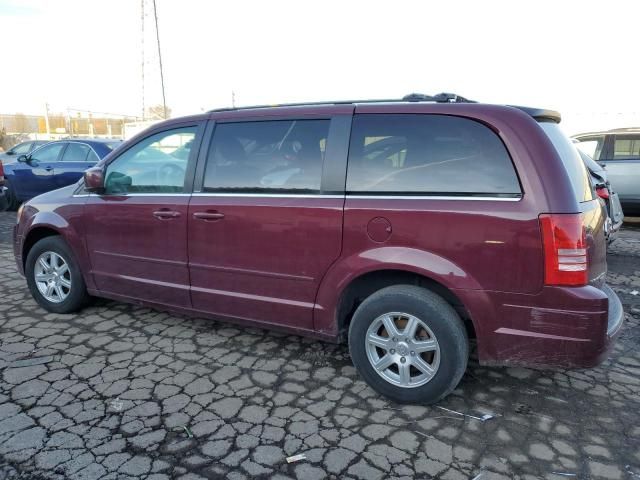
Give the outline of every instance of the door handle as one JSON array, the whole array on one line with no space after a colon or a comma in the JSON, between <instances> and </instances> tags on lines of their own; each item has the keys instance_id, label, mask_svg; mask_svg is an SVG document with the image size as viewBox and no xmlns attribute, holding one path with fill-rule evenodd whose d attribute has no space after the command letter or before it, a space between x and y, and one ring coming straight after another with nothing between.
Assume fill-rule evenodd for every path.
<instances>
[{"instance_id":1,"label":"door handle","mask_svg":"<svg viewBox=\"0 0 640 480\"><path fill-rule=\"evenodd\" d=\"M208 221L214 221L219 220L224 218L224 214L219 212L196 212L193 214L193 218Z\"/></svg>"},{"instance_id":2,"label":"door handle","mask_svg":"<svg viewBox=\"0 0 640 480\"><path fill-rule=\"evenodd\" d=\"M166 209L168 210L162 210L154 211L152 215L159 219L167 219L176 218L180 216L180 212L170 210Z\"/></svg>"},{"instance_id":3,"label":"door handle","mask_svg":"<svg viewBox=\"0 0 640 480\"><path fill-rule=\"evenodd\" d=\"M48 172L53 170L53 167L49 166L47 166L46 168L45 166L45 171L47 171Z\"/></svg>"}]
</instances>

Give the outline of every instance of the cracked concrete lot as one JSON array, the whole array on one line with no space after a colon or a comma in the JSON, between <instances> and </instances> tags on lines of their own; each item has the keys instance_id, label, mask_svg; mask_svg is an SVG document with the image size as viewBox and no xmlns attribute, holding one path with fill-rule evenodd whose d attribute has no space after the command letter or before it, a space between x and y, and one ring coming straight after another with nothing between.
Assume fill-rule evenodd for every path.
<instances>
[{"instance_id":1,"label":"cracked concrete lot","mask_svg":"<svg viewBox=\"0 0 640 480\"><path fill-rule=\"evenodd\" d=\"M144 308L101 300L77 315L49 315L36 305L15 268L11 247L11 230L16 214L0 213L0 258L2 298L0 305L0 479L129 479L268 478L339 479L424 478L459 479L508 479L571 478L640 479L640 295L631 294L640 291L640 229L627 226L611 249L609 283L620 295L627 311L624 331L608 361L595 369L570 371L480 367L473 359L458 389L437 407L399 406L374 393L356 374L346 348L297 337L200 319L184 318ZM439 407L480 417L487 412L500 415L485 421L457 415ZM288 464L285 457L305 453L307 459Z\"/></svg>"}]
</instances>

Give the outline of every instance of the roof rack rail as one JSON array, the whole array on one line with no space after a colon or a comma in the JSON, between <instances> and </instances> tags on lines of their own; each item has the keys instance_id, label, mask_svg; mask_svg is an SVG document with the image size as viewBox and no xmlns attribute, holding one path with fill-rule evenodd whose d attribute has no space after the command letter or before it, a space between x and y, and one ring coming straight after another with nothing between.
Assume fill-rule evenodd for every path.
<instances>
[{"instance_id":1,"label":"roof rack rail","mask_svg":"<svg viewBox=\"0 0 640 480\"><path fill-rule=\"evenodd\" d=\"M448 103L477 103L474 101L452 93L440 93L433 96L417 93L412 93L399 99L377 99L355 100L322 101L316 102L310 102L290 103L267 105L258 105L239 107L227 107L210 110L209 112L218 112L257 109L261 109L279 107L294 107L309 106L332 105L342 105L368 103L386 103L409 102L425 102Z\"/></svg>"},{"instance_id":2,"label":"roof rack rail","mask_svg":"<svg viewBox=\"0 0 640 480\"><path fill-rule=\"evenodd\" d=\"M440 103L478 103L474 101L453 93L449 93L443 92L433 96L429 96L424 94L416 93L409 94L402 98L403 101L414 102L426 101L430 101Z\"/></svg>"}]
</instances>

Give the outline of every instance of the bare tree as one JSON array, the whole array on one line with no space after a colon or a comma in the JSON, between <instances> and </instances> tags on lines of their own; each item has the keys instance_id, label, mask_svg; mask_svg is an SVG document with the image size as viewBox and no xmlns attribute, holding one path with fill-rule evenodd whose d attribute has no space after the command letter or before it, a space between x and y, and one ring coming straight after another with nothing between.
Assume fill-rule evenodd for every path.
<instances>
[{"instance_id":1,"label":"bare tree","mask_svg":"<svg viewBox=\"0 0 640 480\"><path fill-rule=\"evenodd\" d=\"M164 105L160 104L150 106L146 110L146 117L151 120L160 120L171 117L171 108L167 107L166 110L166 118L165 115Z\"/></svg>"}]
</instances>

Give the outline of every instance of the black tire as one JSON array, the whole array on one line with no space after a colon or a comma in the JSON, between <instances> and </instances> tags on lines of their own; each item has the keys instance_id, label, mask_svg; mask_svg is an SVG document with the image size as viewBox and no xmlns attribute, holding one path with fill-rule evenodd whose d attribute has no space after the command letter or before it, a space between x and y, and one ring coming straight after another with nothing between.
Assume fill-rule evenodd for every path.
<instances>
[{"instance_id":1,"label":"black tire","mask_svg":"<svg viewBox=\"0 0 640 480\"><path fill-rule=\"evenodd\" d=\"M466 369L469 353L469 343L465 327L456 311L443 298L424 288L410 285L395 285L377 291L360 304L353 316L349 329L349 345L351 357L356 368L365 380L374 390L398 403L431 404L441 400L456 388ZM367 355L365 340L369 328L374 320L390 312L402 312L417 317L435 334L440 350L439 366L433 377L424 385L413 387L403 387L392 383L381 376L372 365Z\"/></svg>"},{"instance_id":2,"label":"black tire","mask_svg":"<svg viewBox=\"0 0 640 480\"><path fill-rule=\"evenodd\" d=\"M28 287L36 302L46 310L53 313L71 313L79 310L88 304L90 297L87 292L86 287L81 271L75 258L66 242L60 236L50 236L40 240L32 247L27 256L25 267L25 274L27 281ZM40 255L46 252L53 252L62 257L68 266L71 280L71 287L67 297L62 301L58 303L47 300L39 290L36 284L34 271L35 263Z\"/></svg>"},{"instance_id":3,"label":"black tire","mask_svg":"<svg viewBox=\"0 0 640 480\"><path fill-rule=\"evenodd\" d=\"M16 211L21 203L17 198L14 190L8 180L5 180L5 185L7 188L6 194L7 196L7 210L12 211Z\"/></svg>"}]
</instances>

